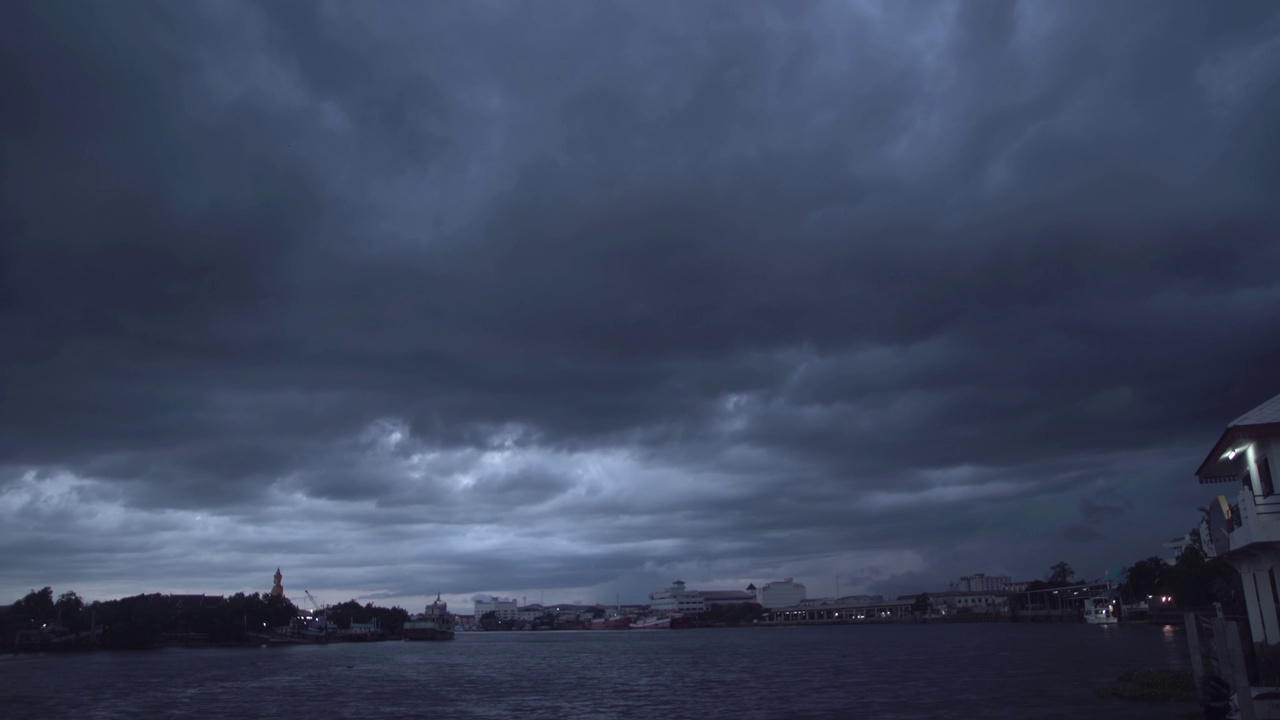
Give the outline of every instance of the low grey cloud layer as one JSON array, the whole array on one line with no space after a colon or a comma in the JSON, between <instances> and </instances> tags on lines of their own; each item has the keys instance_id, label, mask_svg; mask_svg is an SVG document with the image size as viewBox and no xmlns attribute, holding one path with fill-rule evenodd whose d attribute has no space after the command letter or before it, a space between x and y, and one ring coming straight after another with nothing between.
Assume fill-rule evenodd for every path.
<instances>
[{"instance_id":1,"label":"low grey cloud layer","mask_svg":"<svg viewBox=\"0 0 1280 720\"><path fill-rule=\"evenodd\" d=\"M548 600L638 598L674 578L732 588L785 576L886 593L935 588L960 571L1038 575L1061 558L1089 576L1148 555L1195 521L1194 465L1225 422L1278 392L1280 297L1280 9L1273 3L813 2L95 3L5 3L0 17L0 553L0 593L51 584L101 596L139 591L264 591L277 564L290 583L341 599L545 593Z\"/></svg>"}]
</instances>

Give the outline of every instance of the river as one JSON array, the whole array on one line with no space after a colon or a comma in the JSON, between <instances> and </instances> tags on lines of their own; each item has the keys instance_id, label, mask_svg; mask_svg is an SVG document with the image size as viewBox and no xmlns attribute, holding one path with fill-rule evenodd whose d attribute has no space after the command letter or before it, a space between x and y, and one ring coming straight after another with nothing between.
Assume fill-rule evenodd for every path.
<instances>
[{"instance_id":1,"label":"river","mask_svg":"<svg viewBox=\"0 0 1280 720\"><path fill-rule=\"evenodd\" d=\"M858 718L1013 718L1182 718L1192 706L1151 705L1096 697L1094 690L1128 669L1188 667L1184 633L1143 625L1102 627L1079 624L978 624L845 626L666 631L461 633L449 643L385 643L242 649L169 649L147 652L0 656L0 718L70 718L90 720L125 718L291 719L304 720L418 717L473 719L533 718L803 720Z\"/></svg>"}]
</instances>

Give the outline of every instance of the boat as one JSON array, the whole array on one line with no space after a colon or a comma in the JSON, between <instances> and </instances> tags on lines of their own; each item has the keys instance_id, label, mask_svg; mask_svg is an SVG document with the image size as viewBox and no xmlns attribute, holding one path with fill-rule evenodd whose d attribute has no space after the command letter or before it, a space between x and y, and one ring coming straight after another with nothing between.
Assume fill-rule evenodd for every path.
<instances>
[{"instance_id":1,"label":"boat","mask_svg":"<svg viewBox=\"0 0 1280 720\"><path fill-rule=\"evenodd\" d=\"M633 629L670 629L672 618L669 616L656 616L650 617L639 618L632 622L630 627Z\"/></svg>"},{"instance_id":2,"label":"boat","mask_svg":"<svg viewBox=\"0 0 1280 720\"><path fill-rule=\"evenodd\" d=\"M690 616L680 613L672 613L664 615L643 617L633 620L630 627L634 629L676 629L689 627L691 623Z\"/></svg>"},{"instance_id":3,"label":"boat","mask_svg":"<svg viewBox=\"0 0 1280 720\"><path fill-rule=\"evenodd\" d=\"M588 622L585 627L589 630L626 630L632 628L632 618L625 616L615 616L606 618L594 619Z\"/></svg>"},{"instance_id":4,"label":"boat","mask_svg":"<svg viewBox=\"0 0 1280 720\"><path fill-rule=\"evenodd\" d=\"M276 629L272 644L288 644L311 643L320 644L327 643L337 634L337 628L329 619L326 612L314 610L305 610L293 618L288 626Z\"/></svg>"},{"instance_id":5,"label":"boat","mask_svg":"<svg viewBox=\"0 0 1280 720\"><path fill-rule=\"evenodd\" d=\"M426 612L414 616L403 626L403 636L405 640L418 641L438 641L453 640L455 633L455 616L447 611L447 605L438 595L436 600L426 607Z\"/></svg>"},{"instance_id":6,"label":"boat","mask_svg":"<svg viewBox=\"0 0 1280 720\"><path fill-rule=\"evenodd\" d=\"M1085 600L1084 609L1084 619L1087 624L1115 624L1119 622L1115 612L1114 602L1109 598L1104 596L1095 596Z\"/></svg>"}]
</instances>

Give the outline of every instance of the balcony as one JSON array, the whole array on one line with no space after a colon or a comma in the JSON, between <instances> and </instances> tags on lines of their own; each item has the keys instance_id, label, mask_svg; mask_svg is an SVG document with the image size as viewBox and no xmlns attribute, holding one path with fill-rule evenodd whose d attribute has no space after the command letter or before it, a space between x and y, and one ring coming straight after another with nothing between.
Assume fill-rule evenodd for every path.
<instances>
[{"instance_id":1,"label":"balcony","mask_svg":"<svg viewBox=\"0 0 1280 720\"><path fill-rule=\"evenodd\" d=\"M1229 505L1221 495L1211 506L1209 516L1200 526L1201 544L1210 557L1226 557L1234 553L1258 550L1260 544L1271 544L1280 548L1280 495L1259 498L1247 488L1240 492L1237 504Z\"/></svg>"}]
</instances>

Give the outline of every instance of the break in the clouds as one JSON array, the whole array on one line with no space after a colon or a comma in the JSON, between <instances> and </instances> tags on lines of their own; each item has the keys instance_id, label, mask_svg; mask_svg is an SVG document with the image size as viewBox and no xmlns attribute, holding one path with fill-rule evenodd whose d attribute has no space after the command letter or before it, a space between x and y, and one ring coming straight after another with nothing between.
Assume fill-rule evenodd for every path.
<instances>
[{"instance_id":1,"label":"break in the clouds","mask_svg":"<svg viewBox=\"0 0 1280 720\"><path fill-rule=\"evenodd\" d=\"M1271 2L672 2L201 2L3 3L0 19L0 596L47 584L98 596L136 592L266 590L277 565L287 584L343 599L502 594L560 600L634 598L677 577L710 588L795 576L823 595L840 588L904 593L937 586L963 571L1035 576L1062 558L1088 576L1148 555L1196 521L1195 463L1227 421L1280 390L1280 7Z\"/></svg>"}]
</instances>

